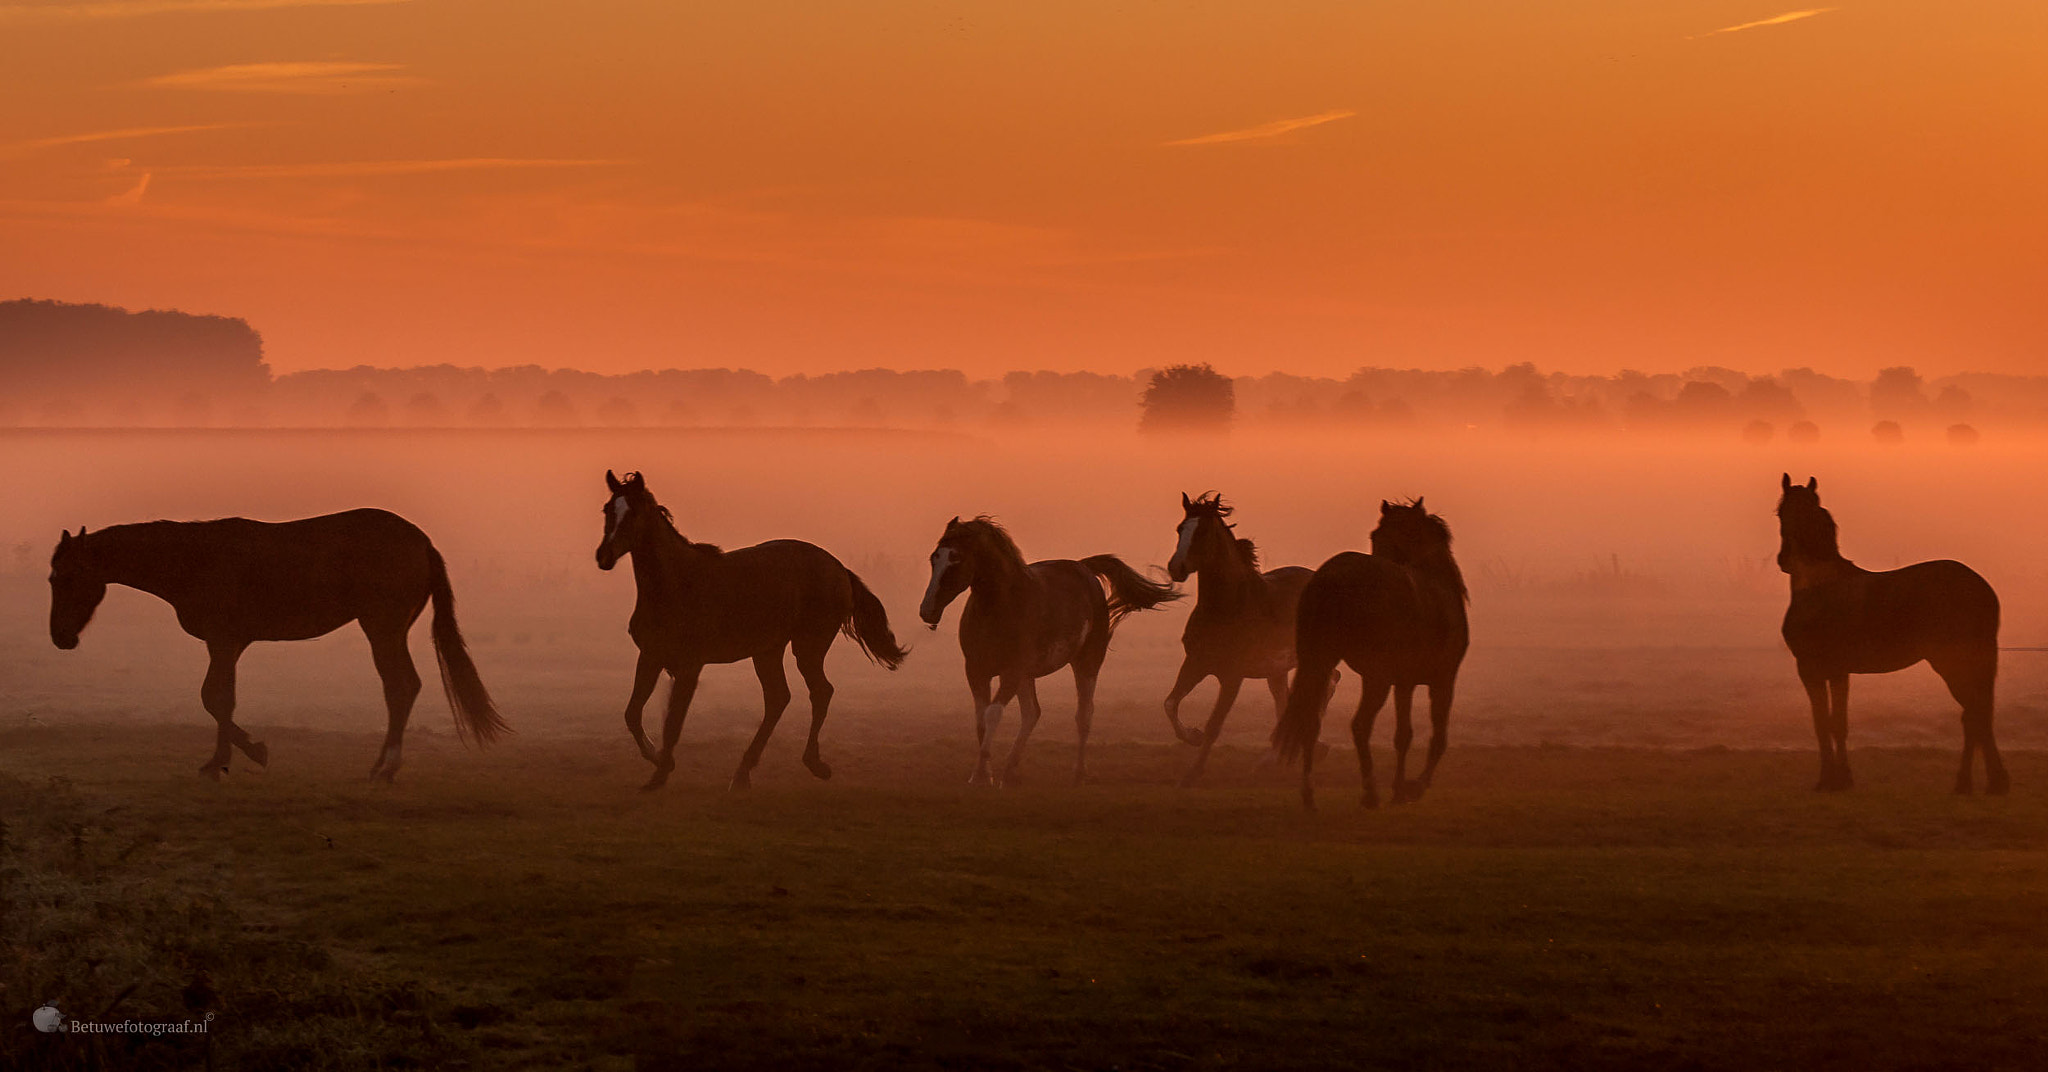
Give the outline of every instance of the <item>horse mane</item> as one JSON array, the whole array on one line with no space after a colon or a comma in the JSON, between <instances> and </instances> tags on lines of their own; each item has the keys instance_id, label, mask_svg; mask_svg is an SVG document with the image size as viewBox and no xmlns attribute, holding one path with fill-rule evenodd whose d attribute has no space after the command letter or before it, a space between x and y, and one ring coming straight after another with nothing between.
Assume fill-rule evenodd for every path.
<instances>
[{"instance_id":1,"label":"horse mane","mask_svg":"<svg viewBox=\"0 0 2048 1072\"><path fill-rule=\"evenodd\" d=\"M687 550L713 557L724 554L718 545L692 541L676 528L671 511L656 500L646 486L642 475L638 472L629 472L622 482L625 486L625 493L630 497L641 500L640 504L651 508L659 518L666 533L675 537Z\"/></svg>"},{"instance_id":2,"label":"horse mane","mask_svg":"<svg viewBox=\"0 0 2048 1072\"><path fill-rule=\"evenodd\" d=\"M1259 566L1259 555L1254 541L1248 538L1239 537L1234 540L1235 547L1240 557L1246 565L1255 569Z\"/></svg>"},{"instance_id":3,"label":"horse mane","mask_svg":"<svg viewBox=\"0 0 2048 1072\"><path fill-rule=\"evenodd\" d=\"M964 534L967 538L987 544L999 556L1021 570L1027 565L1025 558L1013 539L992 515L979 515L968 521L956 521L949 528L949 534L956 533Z\"/></svg>"},{"instance_id":4,"label":"horse mane","mask_svg":"<svg viewBox=\"0 0 2048 1072\"><path fill-rule=\"evenodd\" d=\"M1228 531L1235 529L1227 520L1234 512L1234 508L1225 501L1218 492L1208 491L1186 503L1186 516L1190 518L1203 517L1213 518L1222 523ZM1256 544L1248 538L1232 537L1233 546L1243 564L1254 569L1260 564Z\"/></svg>"},{"instance_id":5,"label":"horse mane","mask_svg":"<svg viewBox=\"0 0 2048 1072\"><path fill-rule=\"evenodd\" d=\"M1798 500L1794 500L1794 493L1805 489L1794 488L1787 491L1781 499L1777 512L1785 532L1803 553L1826 560L1839 560L1843 558L1839 549L1837 526L1829 510L1819 504L1818 497L1808 492Z\"/></svg>"},{"instance_id":6,"label":"horse mane","mask_svg":"<svg viewBox=\"0 0 2048 1072\"><path fill-rule=\"evenodd\" d=\"M1439 516L1421 509L1421 499L1412 499L1395 505L1410 510L1405 524L1421 526L1423 532L1422 547L1414 546L1414 540L1403 540L1401 547L1388 547L1383 539L1387 524L1385 517L1370 535L1374 555L1387 557L1402 565L1438 575L1455 590L1462 601L1470 602L1469 591L1452 553L1453 536L1446 522Z\"/></svg>"}]
</instances>

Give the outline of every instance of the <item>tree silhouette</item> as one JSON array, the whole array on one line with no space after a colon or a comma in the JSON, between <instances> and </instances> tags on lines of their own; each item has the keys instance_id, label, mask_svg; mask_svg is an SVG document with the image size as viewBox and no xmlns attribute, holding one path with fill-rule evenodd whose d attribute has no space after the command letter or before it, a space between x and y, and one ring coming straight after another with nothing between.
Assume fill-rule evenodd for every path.
<instances>
[{"instance_id":1,"label":"tree silhouette","mask_svg":"<svg viewBox=\"0 0 2048 1072\"><path fill-rule=\"evenodd\" d=\"M1229 427L1235 412L1235 388L1232 381L1205 363L1198 365L1174 365L1154 373L1143 394L1141 403L1143 410L1139 427L1144 432L1179 431L1222 432Z\"/></svg>"}]
</instances>

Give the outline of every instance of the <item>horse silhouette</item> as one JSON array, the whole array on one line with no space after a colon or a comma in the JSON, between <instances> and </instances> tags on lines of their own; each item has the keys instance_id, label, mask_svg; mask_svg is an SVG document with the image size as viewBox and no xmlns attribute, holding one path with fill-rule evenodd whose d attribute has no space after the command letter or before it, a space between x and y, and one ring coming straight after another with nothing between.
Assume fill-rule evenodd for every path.
<instances>
[{"instance_id":1,"label":"horse silhouette","mask_svg":"<svg viewBox=\"0 0 2048 1072\"><path fill-rule=\"evenodd\" d=\"M1273 698L1277 717L1286 710L1288 674L1295 666L1295 620L1301 592L1315 572L1307 567L1287 566L1261 572L1254 542L1235 536L1229 518L1234 510L1215 494L1192 499L1181 494L1184 516L1176 531L1177 546L1166 567L1173 582L1184 582L1192 575L1198 575L1196 603L1183 630L1184 660L1163 706L1176 737L1200 750L1179 784L1190 787L1201 777L1211 750L1245 679L1264 679ZM1219 691L1206 725L1199 730L1182 724L1179 704L1202 680L1215 676Z\"/></svg>"},{"instance_id":2,"label":"horse silhouette","mask_svg":"<svg viewBox=\"0 0 2048 1072\"><path fill-rule=\"evenodd\" d=\"M1313 809L1313 751L1330 691L1326 682L1341 660L1362 678L1361 700L1351 726L1363 783L1362 805L1375 808L1379 802L1370 753L1370 736L1376 715L1392 691L1396 713L1394 803L1418 801L1429 786L1447 744L1447 728L1457 674L1469 643L1466 585L1451 553L1451 532L1420 498L1409 504L1381 503L1381 520L1370 536L1371 553L1342 552L1319 567L1302 592L1296 622L1298 664L1286 707L1272 738L1283 762L1302 757L1301 797L1305 808ZM1425 769L1414 783L1406 778L1406 756L1412 737L1411 714L1413 692L1417 686L1428 686L1432 729Z\"/></svg>"},{"instance_id":3,"label":"horse silhouette","mask_svg":"<svg viewBox=\"0 0 2048 1072\"><path fill-rule=\"evenodd\" d=\"M763 690L765 714L731 781L731 789L745 789L769 738L792 697L783 664L785 649L791 649L811 699L812 721L802 762L819 779L829 779L832 771L820 756L819 734L835 689L825 675L824 660L837 635L843 631L873 660L893 671L908 654L894 640L883 606L858 576L821 548L798 540L777 540L731 551L688 540L675 529L670 512L656 501L638 472L621 480L608 470L603 536L595 554L598 567L610 571L621 556L631 556L638 598L628 628L641 651L624 719L642 755L656 766L645 790L663 787L674 766L673 753L701 673L705 665L751 659ZM674 680L658 753L642 730L642 710L663 670Z\"/></svg>"},{"instance_id":4,"label":"horse silhouette","mask_svg":"<svg viewBox=\"0 0 2048 1072\"><path fill-rule=\"evenodd\" d=\"M73 650L110 584L121 584L158 596L173 606L182 629L207 644L210 663L201 691L202 704L218 723L216 751L199 770L217 779L227 772L232 745L260 766L267 766L267 748L234 723L236 664L252 642L312 639L357 621L368 639L388 709L388 731L370 776L390 783L399 769L404 729L422 684L408 649L408 631L430 601L435 610L430 631L459 737L487 744L507 731L466 649L455 618L453 596L443 559L424 533L405 519L383 510L362 509L281 524L237 518L200 522L156 521L62 535L51 561L51 638L59 649Z\"/></svg>"},{"instance_id":5,"label":"horse silhouette","mask_svg":"<svg viewBox=\"0 0 2048 1072\"><path fill-rule=\"evenodd\" d=\"M1846 748L1849 675L1891 673L1927 660L1963 709L1964 748L1954 792L1972 793L1973 758L1982 751L1988 794L2005 794L2010 782L1993 734L1993 709L1998 660L1999 600L1990 584L1964 564L1948 560L1928 561L1881 573L1862 569L1840 554L1836 522L1819 501L1816 477L1798 486L1784 473L1778 512L1781 537L1778 565L1790 578L1790 601L1781 631L1810 699L1821 764L1816 791L1842 791L1853 786Z\"/></svg>"},{"instance_id":6,"label":"horse silhouette","mask_svg":"<svg viewBox=\"0 0 2048 1072\"><path fill-rule=\"evenodd\" d=\"M1155 608L1180 597L1170 586L1150 582L1113 555L1101 554L1078 560L1047 560L1028 564L1009 534L986 515L966 522L955 516L946 526L931 556L932 573L920 609L920 619L935 629L948 605L964 591L970 593L960 620L959 636L974 709L979 754L969 784L991 782L991 744L1004 707L1014 695L1020 707L1020 731L1006 762L1000 784L1017 785L1025 747L1041 713L1035 681L1071 664L1077 690L1076 722L1079 738L1074 777L1077 784L1086 778L1086 747L1092 721L1094 689L1114 628L1128 613Z\"/></svg>"}]
</instances>

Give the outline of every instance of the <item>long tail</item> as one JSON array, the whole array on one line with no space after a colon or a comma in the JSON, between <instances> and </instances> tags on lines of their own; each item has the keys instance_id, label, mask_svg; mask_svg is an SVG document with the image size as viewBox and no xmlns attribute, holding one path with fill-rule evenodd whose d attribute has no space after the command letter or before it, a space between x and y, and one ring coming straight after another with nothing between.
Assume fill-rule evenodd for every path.
<instances>
[{"instance_id":1,"label":"long tail","mask_svg":"<svg viewBox=\"0 0 2048 1072\"><path fill-rule=\"evenodd\" d=\"M1150 581L1113 555L1104 554L1082 558L1081 562L1110 586L1108 600L1111 630L1131 612L1151 609L1182 598L1182 594L1170 585Z\"/></svg>"},{"instance_id":2,"label":"long tail","mask_svg":"<svg viewBox=\"0 0 2048 1072\"><path fill-rule=\"evenodd\" d=\"M853 593L853 608L842 628L845 635L854 640L871 659L889 670L897 669L908 655L908 649L901 647L894 638L883 605L859 577L849 569L847 575Z\"/></svg>"},{"instance_id":3,"label":"long tail","mask_svg":"<svg viewBox=\"0 0 2048 1072\"><path fill-rule=\"evenodd\" d=\"M438 550L429 547L430 586L433 609L431 632L445 692L454 715L458 735L466 743L472 739L482 744L492 743L501 735L512 731L499 714L469 655L455 618L454 599L443 559Z\"/></svg>"},{"instance_id":4,"label":"long tail","mask_svg":"<svg viewBox=\"0 0 2048 1072\"><path fill-rule=\"evenodd\" d=\"M1326 594L1313 577L1303 592L1296 619L1297 666L1293 675L1286 705L1273 731L1271 741L1282 764L1290 764L1316 745L1332 687L1331 678L1340 660L1325 639L1330 626L1325 622L1328 612L1325 608Z\"/></svg>"}]
</instances>

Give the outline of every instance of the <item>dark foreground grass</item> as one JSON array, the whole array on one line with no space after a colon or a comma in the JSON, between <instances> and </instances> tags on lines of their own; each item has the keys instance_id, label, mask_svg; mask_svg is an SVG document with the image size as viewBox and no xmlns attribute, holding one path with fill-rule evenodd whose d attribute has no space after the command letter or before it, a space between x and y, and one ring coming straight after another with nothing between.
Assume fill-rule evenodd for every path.
<instances>
[{"instance_id":1,"label":"dark foreground grass","mask_svg":"<svg viewBox=\"0 0 2048 1072\"><path fill-rule=\"evenodd\" d=\"M1099 750L1096 785L1056 785L1057 746L1034 757L1045 783L1005 792L967 790L965 749L954 742L837 751L840 779L815 784L778 750L745 796L721 788L737 745L699 743L664 794L636 793L644 769L615 742L529 741L474 755L418 731L399 788L360 785L372 738L272 732L273 770L210 785L189 772L211 739L200 730L102 728L0 734L0 1046L8 1066L44 1067L621 1068L1947 1068L2039 1067L2048 1030L2048 763L2015 755L2012 798L1952 798L1948 753L1861 753L1854 794L1813 795L1809 755L1458 749L1424 804L1361 813L1347 755L1332 759L1320 815L1300 815L1285 781L1252 778L1247 753L1218 753L1215 786L1186 793L1169 787L1185 752L1136 744ZM50 998L72 1016L180 1020L215 1013L207 1039L38 1036L28 1012Z\"/></svg>"}]
</instances>

